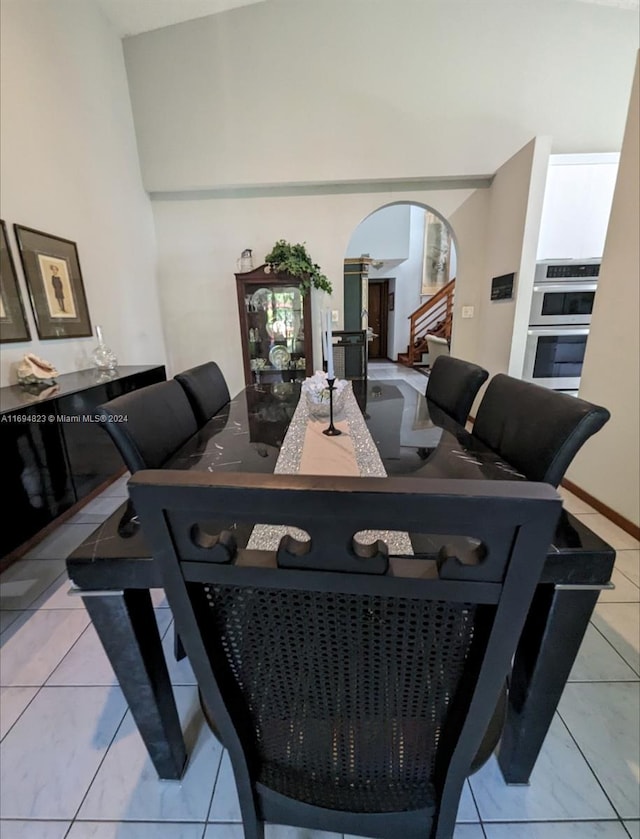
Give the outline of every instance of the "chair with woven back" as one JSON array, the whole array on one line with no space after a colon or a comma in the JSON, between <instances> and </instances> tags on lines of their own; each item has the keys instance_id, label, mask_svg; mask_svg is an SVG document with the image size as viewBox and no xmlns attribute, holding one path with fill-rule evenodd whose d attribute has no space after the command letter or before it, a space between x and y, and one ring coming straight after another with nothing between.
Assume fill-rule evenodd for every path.
<instances>
[{"instance_id":1,"label":"chair with woven back","mask_svg":"<svg viewBox=\"0 0 640 839\"><path fill-rule=\"evenodd\" d=\"M239 796L245 839L263 839L265 822L392 839L451 839L464 782L495 710L562 505L552 487L527 482L449 481L199 473L158 470L137 472L128 485L163 576L164 587L200 689L202 702L230 755ZM444 546L433 558L390 557L385 543L358 545L353 534L371 529L472 535L483 543L474 564L463 564ZM222 511L237 523L260 523L252 550L237 548L230 533L212 533L202 524ZM311 540L300 542L275 530L282 525L304 529Z\"/></svg>"}]
</instances>

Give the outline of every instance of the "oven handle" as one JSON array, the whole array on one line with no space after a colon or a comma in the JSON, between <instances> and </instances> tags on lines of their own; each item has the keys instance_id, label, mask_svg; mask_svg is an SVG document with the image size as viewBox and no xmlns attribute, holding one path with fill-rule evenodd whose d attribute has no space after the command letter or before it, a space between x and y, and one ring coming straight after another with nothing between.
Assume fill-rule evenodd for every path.
<instances>
[{"instance_id":1,"label":"oven handle","mask_svg":"<svg viewBox=\"0 0 640 839\"><path fill-rule=\"evenodd\" d=\"M537 327L530 327L527 331L527 335L532 336L541 336L539 337L550 336L574 335L576 336L589 335L589 326L569 326L557 325L559 326Z\"/></svg>"},{"instance_id":2,"label":"oven handle","mask_svg":"<svg viewBox=\"0 0 640 839\"><path fill-rule=\"evenodd\" d=\"M573 283L567 282L562 283L553 283L537 284L533 286L533 291L546 293L586 292L596 292L597 288L597 283L593 282L577 282Z\"/></svg>"}]
</instances>

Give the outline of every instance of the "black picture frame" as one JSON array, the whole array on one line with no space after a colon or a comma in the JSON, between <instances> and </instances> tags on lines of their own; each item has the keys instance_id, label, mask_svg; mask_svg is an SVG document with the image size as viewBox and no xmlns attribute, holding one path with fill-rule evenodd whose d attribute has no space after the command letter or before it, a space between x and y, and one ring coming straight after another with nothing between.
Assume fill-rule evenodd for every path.
<instances>
[{"instance_id":1,"label":"black picture frame","mask_svg":"<svg viewBox=\"0 0 640 839\"><path fill-rule=\"evenodd\" d=\"M10 248L8 234L5 222L0 219L0 343L25 342L31 341L31 334L27 321L13 256Z\"/></svg>"},{"instance_id":2,"label":"black picture frame","mask_svg":"<svg viewBox=\"0 0 640 839\"><path fill-rule=\"evenodd\" d=\"M49 340L89 337L93 335L76 243L70 240L20 225L13 224L39 338Z\"/></svg>"}]
</instances>

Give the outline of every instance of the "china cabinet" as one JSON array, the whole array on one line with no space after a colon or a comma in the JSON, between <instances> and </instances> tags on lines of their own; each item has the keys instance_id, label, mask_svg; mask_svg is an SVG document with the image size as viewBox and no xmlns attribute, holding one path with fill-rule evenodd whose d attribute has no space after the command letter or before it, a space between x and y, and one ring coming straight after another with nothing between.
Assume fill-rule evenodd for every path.
<instances>
[{"instance_id":1,"label":"china cabinet","mask_svg":"<svg viewBox=\"0 0 640 839\"><path fill-rule=\"evenodd\" d=\"M313 373L310 294L302 295L297 280L285 274L274 274L264 265L252 271L236 274L241 339L246 384L301 381Z\"/></svg>"}]
</instances>

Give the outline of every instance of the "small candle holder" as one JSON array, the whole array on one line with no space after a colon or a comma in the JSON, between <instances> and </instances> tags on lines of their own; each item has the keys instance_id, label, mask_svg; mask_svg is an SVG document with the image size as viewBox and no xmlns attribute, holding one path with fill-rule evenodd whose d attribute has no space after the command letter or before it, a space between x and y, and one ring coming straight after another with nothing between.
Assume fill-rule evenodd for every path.
<instances>
[{"instance_id":1,"label":"small candle holder","mask_svg":"<svg viewBox=\"0 0 640 839\"><path fill-rule=\"evenodd\" d=\"M330 422L329 427L322 432L324 434L328 436L337 436L343 433L333 425L333 395L335 378L328 378L327 383L329 391L329 414Z\"/></svg>"}]
</instances>

